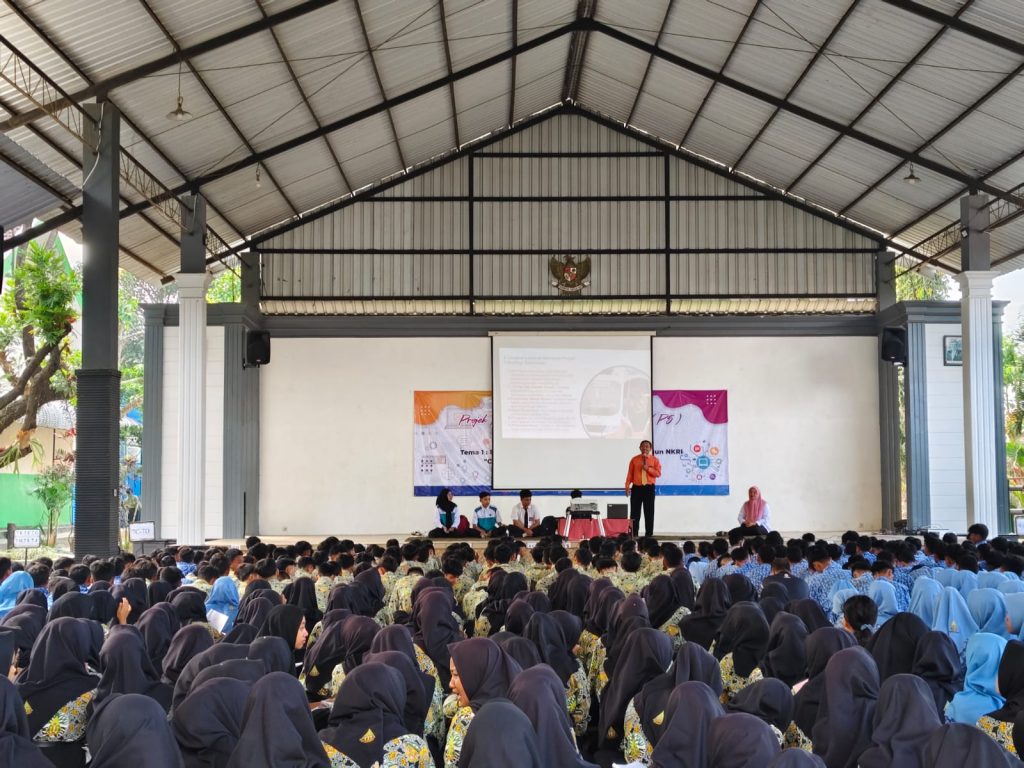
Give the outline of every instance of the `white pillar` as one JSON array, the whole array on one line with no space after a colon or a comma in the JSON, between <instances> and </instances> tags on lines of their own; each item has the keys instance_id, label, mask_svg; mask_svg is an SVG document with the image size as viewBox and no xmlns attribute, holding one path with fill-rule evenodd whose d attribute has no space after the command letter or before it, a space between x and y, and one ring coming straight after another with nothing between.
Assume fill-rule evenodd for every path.
<instances>
[{"instance_id":1,"label":"white pillar","mask_svg":"<svg viewBox=\"0 0 1024 768\"><path fill-rule=\"evenodd\" d=\"M178 489L179 513L177 541L181 544L200 545L205 541L204 501L205 497L205 447L206 321L207 315L206 292L210 277L205 273L179 273L176 277L179 302L179 404Z\"/></svg>"},{"instance_id":2,"label":"white pillar","mask_svg":"<svg viewBox=\"0 0 1024 768\"><path fill-rule=\"evenodd\" d=\"M987 271L969 271L960 274L962 339L967 519L967 524L984 523L993 536L998 533L998 504L996 462L1002 458L996 456L994 354L992 307L993 272Z\"/></svg>"}]
</instances>

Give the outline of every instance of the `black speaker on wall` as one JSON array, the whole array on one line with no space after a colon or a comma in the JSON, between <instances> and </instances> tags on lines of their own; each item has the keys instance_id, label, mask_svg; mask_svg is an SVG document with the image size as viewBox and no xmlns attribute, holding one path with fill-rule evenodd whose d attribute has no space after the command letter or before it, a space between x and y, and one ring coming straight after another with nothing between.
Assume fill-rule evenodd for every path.
<instances>
[{"instance_id":1,"label":"black speaker on wall","mask_svg":"<svg viewBox=\"0 0 1024 768\"><path fill-rule=\"evenodd\" d=\"M244 367L258 367L270 363L271 351L270 335L269 331L264 331L248 330L246 334L245 354Z\"/></svg>"},{"instance_id":2,"label":"black speaker on wall","mask_svg":"<svg viewBox=\"0 0 1024 768\"><path fill-rule=\"evenodd\" d=\"M905 328L901 327L885 327L882 332L881 351L881 359L887 361L901 365L905 365L907 361L907 333Z\"/></svg>"}]
</instances>

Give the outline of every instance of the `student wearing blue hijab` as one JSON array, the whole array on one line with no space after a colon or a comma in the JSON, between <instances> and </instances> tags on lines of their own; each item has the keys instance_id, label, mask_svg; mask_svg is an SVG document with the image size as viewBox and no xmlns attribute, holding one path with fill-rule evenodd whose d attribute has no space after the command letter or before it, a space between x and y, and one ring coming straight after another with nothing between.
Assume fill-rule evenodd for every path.
<instances>
[{"instance_id":1,"label":"student wearing blue hijab","mask_svg":"<svg viewBox=\"0 0 1024 768\"><path fill-rule=\"evenodd\" d=\"M945 587L937 603L932 630L947 633L956 646L959 653L963 656L969 639L978 631L977 625L970 613L966 603L959 591L952 587Z\"/></svg>"},{"instance_id":2,"label":"student wearing blue hijab","mask_svg":"<svg viewBox=\"0 0 1024 768\"><path fill-rule=\"evenodd\" d=\"M18 571L11 574L0 586L0 618L7 615L15 606L17 601L18 595L23 591L34 587L33 577L24 571Z\"/></svg>"},{"instance_id":3,"label":"student wearing blue hijab","mask_svg":"<svg viewBox=\"0 0 1024 768\"><path fill-rule=\"evenodd\" d=\"M959 575L958 588L962 596L966 597L978 587L978 575L972 571L966 570L960 570Z\"/></svg>"},{"instance_id":4,"label":"student wearing blue hijab","mask_svg":"<svg viewBox=\"0 0 1024 768\"><path fill-rule=\"evenodd\" d=\"M997 590L1005 594L1015 594L1024 592L1024 582L1017 580L1006 579L998 585Z\"/></svg>"},{"instance_id":5,"label":"student wearing blue hijab","mask_svg":"<svg viewBox=\"0 0 1024 768\"><path fill-rule=\"evenodd\" d=\"M1024 593L1004 595L1007 611L1007 629L1015 638L1022 639L1020 635L1024 635Z\"/></svg>"},{"instance_id":6,"label":"student wearing blue hijab","mask_svg":"<svg viewBox=\"0 0 1024 768\"><path fill-rule=\"evenodd\" d=\"M868 595L878 607L878 618L876 627L880 626L900 612L895 588L892 583L885 579L875 579L868 590Z\"/></svg>"},{"instance_id":7,"label":"student wearing blue hijab","mask_svg":"<svg viewBox=\"0 0 1024 768\"><path fill-rule=\"evenodd\" d=\"M229 617L226 623L220 630L223 634L230 633L239 610L239 597L237 588L231 578L227 576L222 576L216 580L208 596L205 604L207 612L214 610Z\"/></svg>"},{"instance_id":8,"label":"student wearing blue hijab","mask_svg":"<svg viewBox=\"0 0 1024 768\"><path fill-rule=\"evenodd\" d=\"M938 581L928 577L921 577L916 580L912 592L909 612L919 616L929 627L933 626L938 599L944 589Z\"/></svg>"},{"instance_id":9,"label":"student wearing blue hijab","mask_svg":"<svg viewBox=\"0 0 1024 768\"><path fill-rule=\"evenodd\" d=\"M972 616L979 628L979 632L993 633L1008 639L1009 634L1006 625L1007 608L1005 596L997 590L992 588L982 588L972 591L967 598L967 605Z\"/></svg>"},{"instance_id":10,"label":"student wearing blue hijab","mask_svg":"<svg viewBox=\"0 0 1024 768\"><path fill-rule=\"evenodd\" d=\"M999 585L1007 581L1005 573L997 571L986 571L977 574L977 587L980 589L989 588L998 589Z\"/></svg>"},{"instance_id":11,"label":"student wearing blue hijab","mask_svg":"<svg viewBox=\"0 0 1024 768\"><path fill-rule=\"evenodd\" d=\"M974 726L981 716L1003 707L1005 699L996 691L999 665L1008 640L997 635L980 632L974 635L967 644L967 667L963 690L956 694L947 706L945 712L948 720Z\"/></svg>"},{"instance_id":12,"label":"student wearing blue hijab","mask_svg":"<svg viewBox=\"0 0 1024 768\"><path fill-rule=\"evenodd\" d=\"M932 577L944 587L951 587L958 588L960 583L960 572L951 568L934 568Z\"/></svg>"}]
</instances>

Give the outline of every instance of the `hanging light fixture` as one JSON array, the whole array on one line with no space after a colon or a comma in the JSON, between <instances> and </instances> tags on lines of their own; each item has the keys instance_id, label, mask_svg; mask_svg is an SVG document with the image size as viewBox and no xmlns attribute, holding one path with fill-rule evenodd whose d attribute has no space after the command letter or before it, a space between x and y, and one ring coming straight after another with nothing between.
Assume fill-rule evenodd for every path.
<instances>
[{"instance_id":1,"label":"hanging light fixture","mask_svg":"<svg viewBox=\"0 0 1024 768\"><path fill-rule=\"evenodd\" d=\"M261 164L257 162L256 170L256 174L255 185L257 189L261 189Z\"/></svg>"},{"instance_id":2,"label":"hanging light fixture","mask_svg":"<svg viewBox=\"0 0 1024 768\"><path fill-rule=\"evenodd\" d=\"M903 181L909 184L913 185L918 183L921 179L915 173L914 168L914 164L911 162L909 165L909 171L907 175L903 177Z\"/></svg>"},{"instance_id":3,"label":"hanging light fixture","mask_svg":"<svg viewBox=\"0 0 1024 768\"><path fill-rule=\"evenodd\" d=\"M193 114L183 108L183 98L181 90L182 62L179 62L177 103L176 108L167 114L167 118L172 121L181 122L187 121L193 117Z\"/></svg>"}]
</instances>

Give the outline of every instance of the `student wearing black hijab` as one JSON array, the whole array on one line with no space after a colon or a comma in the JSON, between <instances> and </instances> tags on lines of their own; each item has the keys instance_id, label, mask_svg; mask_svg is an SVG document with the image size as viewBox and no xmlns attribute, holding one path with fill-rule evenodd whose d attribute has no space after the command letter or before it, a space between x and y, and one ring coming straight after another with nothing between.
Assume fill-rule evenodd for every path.
<instances>
[{"instance_id":1,"label":"student wearing black hijab","mask_svg":"<svg viewBox=\"0 0 1024 768\"><path fill-rule=\"evenodd\" d=\"M382 651L368 653L363 657L364 664L382 664L398 672L404 679L406 695L403 717L407 733L423 736L428 712L431 704L435 678L420 671L413 661L405 654L399 651Z\"/></svg>"},{"instance_id":2,"label":"student wearing black hijab","mask_svg":"<svg viewBox=\"0 0 1024 768\"><path fill-rule=\"evenodd\" d=\"M647 606L643 599L638 594L630 594L616 604L613 610L606 634L602 638L602 644L607 651L604 667L605 672L610 675L627 646L629 638L633 631L640 628L651 627Z\"/></svg>"},{"instance_id":3,"label":"student wearing black hijab","mask_svg":"<svg viewBox=\"0 0 1024 768\"><path fill-rule=\"evenodd\" d=\"M673 632L678 639L678 624L683 617L689 614L689 610L684 607L675 583L667 574L659 574L643 589L643 596L646 602L651 626L665 632Z\"/></svg>"},{"instance_id":4,"label":"student wearing black hijab","mask_svg":"<svg viewBox=\"0 0 1024 768\"><path fill-rule=\"evenodd\" d=\"M443 745L446 725L443 711L444 693L445 689L442 685L438 669L428 655L418 646L414 644L410 630L403 625L391 625L382 629L373 639L370 650L372 654L388 651L400 652L408 657L422 673L428 676L434 681L428 692L430 703L424 725L424 733L438 753Z\"/></svg>"},{"instance_id":5,"label":"student wearing black hijab","mask_svg":"<svg viewBox=\"0 0 1024 768\"><path fill-rule=\"evenodd\" d=\"M341 664L346 652L342 641L342 630L346 622L359 617L350 616L347 620L330 625L323 630L315 642L304 655L300 680L304 685L310 702L320 701L331 696L330 684L335 667Z\"/></svg>"},{"instance_id":6,"label":"student wearing black hijab","mask_svg":"<svg viewBox=\"0 0 1024 768\"><path fill-rule=\"evenodd\" d=\"M94 618L93 601L87 594L76 591L66 593L55 600L47 615L47 621L51 621L56 618L64 617L90 619Z\"/></svg>"},{"instance_id":7,"label":"student wearing black hijab","mask_svg":"<svg viewBox=\"0 0 1024 768\"><path fill-rule=\"evenodd\" d=\"M716 719L711 723L709 736L710 748L708 768L762 768L767 760L777 755L780 751L780 746L769 725L755 716L743 713L735 713Z\"/></svg>"},{"instance_id":8,"label":"student wearing black hijab","mask_svg":"<svg viewBox=\"0 0 1024 768\"><path fill-rule=\"evenodd\" d=\"M169 686L160 682L160 678L150 660L141 636L137 629L126 626L113 630L104 643L100 655L100 663L103 673L90 706L95 710L108 698L117 694L138 694L147 696L155 700L165 712L169 709L173 691Z\"/></svg>"},{"instance_id":9,"label":"student wearing black hijab","mask_svg":"<svg viewBox=\"0 0 1024 768\"><path fill-rule=\"evenodd\" d=\"M715 644L714 655L720 662L723 684L723 702L727 703L739 690L762 677L760 665L767 651L769 636L769 628L763 613L755 603L741 602L732 605L719 631Z\"/></svg>"},{"instance_id":10,"label":"student wearing black hijab","mask_svg":"<svg viewBox=\"0 0 1024 768\"><path fill-rule=\"evenodd\" d=\"M600 699L600 716L597 734L599 748L616 751L625 732L624 721L626 710L631 701L647 682L666 672L672 660L672 642L664 633L649 627L636 629L630 636L629 652L621 655L611 675L610 680Z\"/></svg>"},{"instance_id":11,"label":"student wearing black hijab","mask_svg":"<svg viewBox=\"0 0 1024 768\"><path fill-rule=\"evenodd\" d=\"M568 688L571 676L579 670L579 664L568 648L560 627L548 613L534 613L526 625L523 636L537 647L542 662L554 670L564 688Z\"/></svg>"},{"instance_id":12,"label":"student wearing black hijab","mask_svg":"<svg viewBox=\"0 0 1024 768\"><path fill-rule=\"evenodd\" d=\"M175 611L168 604L164 603L148 609L142 615L136 625L142 636L151 662L156 669L162 670L163 660L169 650L172 638L181 627ZM164 606L171 610L165 610Z\"/></svg>"},{"instance_id":13,"label":"student wearing black hijab","mask_svg":"<svg viewBox=\"0 0 1024 768\"><path fill-rule=\"evenodd\" d=\"M31 652L34 644L42 630L46 619L46 610L33 605L18 606L0 622L0 628L11 630L15 632L16 638L15 643L18 651L16 665L20 670L27 667L31 659Z\"/></svg>"},{"instance_id":14,"label":"student wearing black hijab","mask_svg":"<svg viewBox=\"0 0 1024 768\"><path fill-rule=\"evenodd\" d=\"M302 685L291 675L275 672L267 675L252 685L246 704L238 741L227 763L228 768L330 768L330 761L316 732Z\"/></svg>"},{"instance_id":15,"label":"student wearing black hijab","mask_svg":"<svg viewBox=\"0 0 1024 768\"><path fill-rule=\"evenodd\" d=\"M111 590L112 595L118 604L123 598L128 600L131 607L131 611L127 618L126 624L135 624L149 605L147 586L144 579L134 577L125 580Z\"/></svg>"},{"instance_id":16,"label":"student wearing black hijab","mask_svg":"<svg viewBox=\"0 0 1024 768\"><path fill-rule=\"evenodd\" d=\"M435 500L435 524L428 534L429 538L464 537L462 538L476 537L480 535L475 531L470 530L468 521L463 515L459 513L458 508L453 499L453 495L450 489L442 488Z\"/></svg>"},{"instance_id":17,"label":"student wearing black hijab","mask_svg":"<svg viewBox=\"0 0 1024 768\"><path fill-rule=\"evenodd\" d=\"M184 761L184 768L224 768L238 741L246 702L252 683L233 679L218 679L207 681L193 688L193 692L175 709L171 724Z\"/></svg>"},{"instance_id":18,"label":"student wearing black hijab","mask_svg":"<svg viewBox=\"0 0 1024 768\"><path fill-rule=\"evenodd\" d=\"M769 768L825 768L825 763L818 756L799 748L785 748L770 763Z\"/></svg>"},{"instance_id":19,"label":"student wearing black hijab","mask_svg":"<svg viewBox=\"0 0 1024 768\"><path fill-rule=\"evenodd\" d=\"M828 768L856 768L860 755L872 745L872 730L879 689L878 668L869 653L859 646L839 650L827 663L824 674L825 682L823 696L811 736L815 753L822 757Z\"/></svg>"},{"instance_id":20,"label":"student wearing black hijab","mask_svg":"<svg viewBox=\"0 0 1024 768\"><path fill-rule=\"evenodd\" d=\"M149 768L181 768L183 763L180 752L163 708L150 697L137 694L119 694L111 697L98 707L89 725L86 738L92 757L89 768L123 768L127 766L145 766Z\"/></svg>"},{"instance_id":21,"label":"student wearing black hijab","mask_svg":"<svg viewBox=\"0 0 1024 768\"><path fill-rule=\"evenodd\" d=\"M828 662L838 651L856 646L856 641L852 634L834 627L827 627L815 631L808 635L806 646L807 667L808 679L794 696L794 721L804 735L810 737L817 718L824 692L825 680L825 670Z\"/></svg>"},{"instance_id":22,"label":"student wearing black hijab","mask_svg":"<svg viewBox=\"0 0 1024 768\"><path fill-rule=\"evenodd\" d=\"M1024 642L1011 639L1005 647L999 663L997 675L997 691L1004 700L1003 706L981 717L976 725L1009 752L1016 754L1013 738L1014 721L1024 709Z\"/></svg>"},{"instance_id":23,"label":"student wearing black hijab","mask_svg":"<svg viewBox=\"0 0 1024 768\"><path fill-rule=\"evenodd\" d=\"M196 655L213 646L214 642L210 634L204 627L196 625L182 628L175 633L163 658L162 669L162 681L173 686L187 663Z\"/></svg>"},{"instance_id":24,"label":"student wearing black hijab","mask_svg":"<svg viewBox=\"0 0 1024 768\"><path fill-rule=\"evenodd\" d=\"M687 567L681 565L668 571L667 574L673 582L679 596L681 605L691 611L695 608L696 602L696 591L692 576Z\"/></svg>"},{"instance_id":25,"label":"student wearing black hijab","mask_svg":"<svg viewBox=\"0 0 1024 768\"><path fill-rule=\"evenodd\" d=\"M117 606L118 604L111 592L102 588L101 590L90 590L88 596L93 604L93 618L105 626L110 625L116 617Z\"/></svg>"},{"instance_id":26,"label":"student wearing black hijab","mask_svg":"<svg viewBox=\"0 0 1024 768\"><path fill-rule=\"evenodd\" d=\"M278 637L262 637L254 640L249 644L246 659L263 661L268 672L284 672L291 673L294 667L292 650L284 640Z\"/></svg>"},{"instance_id":27,"label":"student wearing black hijab","mask_svg":"<svg viewBox=\"0 0 1024 768\"><path fill-rule=\"evenodd\" d=\"M380 663L365 663L348 674L343 682L332 707L327 729L321 730L319 735L332 762L336 760L336 753L360 766L383 765L386 754L399 754L409 768L427 768L432 762L426 743L420 736L409 733L404 720L406 699L405 682L400 673Z\"/></svg>"},{"instance_id":28,"label":"student wearing black hijab","mask_svg":"<svg viewBox=\"0 0 1024 768\"><path fill-rule=\"evenodd\" d=\"M457 764L458 768L551 768L541 761L536 733L527 716L511 702L497 698L482 705L479 713L469 728Z\"/></svg>"},{"instance_id":29,"label":"student wearing black hijab","mask_svg":"<svg viewBox=\"0 0 1024 768\"><path fill-rule=\"evenodd\" d=\"M441 684L446 690L450 677L450 659L449 650L450 645L464 638L461 629L452 614L455 606L453 597L441 589L420 594L414 604L412 619L413 641L424 651L434 664Z\"/></svg>"},{"instance_id":30,"label":"student wearing black hijab","mask_svg":"<svg viewBox=\"0 0 1024 768\"><path fill-rule=\"evenodd\" d=\"M0 765L9 766L13 768L52 768L52 763L44 757L38 746L32 741L24 708L24 704L15 687L4 675L0 675Z\"/></svg>"},{"instance_id":31,"label":"student wearing black hijab","mask_svg":"<svg viewBox=\"0 0 1024 768\"><path fill-rule=\"evenodd\" d=\"M523 670L528 669L541 664L542 662L537 646L531 641L519 636L506 632L500 632L490 636L508 655L516 661Z\"/></svg>"},{"instance_id":32,"label":"student wearing black hijab","mask_svg":"<svg viewBox=\"0 0 1024 768\"><path fill-rule=\"evenodd\" d=\"M778 679L791 687L807 677L806 647L807 630L801 619L789 613L781 612L775 616L770 625L767 650L761 668L765 677Z\"/></svg>"},{"instance_id":33,"label":"student wearing black hijab","mask_svg":"<svg viewBox=\"0 0 1024 768\"><path fill-rule=\"evenodd\" d=\"M219 643L197 654L185 664L179 675L174 687L171 710L171 715L178 705L183 701L190 691L197 677L206 668L230 660L246 658L248 647L241 645Z\"/></svg>"},{"instance_id":34,"label":"student wearing black hijab","mask_svg":"<svg viewBox=\"0 0 1024 768\"><path fill-rule=\"evenodd\" d=\"M356 575L352 583L364 589L369 601L366 615L373 618L383 609L386 592L380 574L376 568L369 568Z\"/></svg>"},{"instance_id":35,"label":"student wearing black hijab","mask_svg":"<svg viewBox=\"0 0 1024 768\"><path fill-rule=\"evenodd\" d=\"M504 630L515 635L521 636L525 628L526 624L535 612L534 608L523 599L514 599L506 612L505 619Z\"/></svg>"},{"instance_id":36,"label":"student wearing black hijab","mask_svg":"<svg viewBox=\"0 0 1024 768\"><path fill-rule=\"evenodd\" d=\"M792 725L792 717L794 708L793 695L789 687L781 681L773 678L769 678L755 682L738 692L727 706L728 712L742 712L757 717L771 727L779 743L784 743L785 735Z\"/></svg>"},{"instance_id":37,"label":"student wearing black hijab","mask_svg":"<svg viewBox=\"0 0 1024 768\"><path fill-rule=\"evenodd\" d=\"M804 623L809 633L813 633L817 630L822 628L831 627L832 624L822 608L815 600L808 598L799 600L793 601L787 606L786 610L791 613L799 617Z\"/></svg>"},{"instance_id":38,"label":"student wearing black hijab","mask_svg":"<svg viewBox=\"0 0 1024 768\"><path fill-rule=\"evenodd\" d=\"M867 642L865 647L872 655L878 667L880 679L882 683L894 674L911 674L918 643L920 638L930 631L921 618L912 613L902 612L885 622Z\"/></svg>"},{"instance_id":39,"label":"student wearing black hijab","mask_svg":"<svg viewBox=\"0 0 1024 768\"><path fill-rule=\"evenodd\" d=\"M725 576L722 580L726 586L730 594L730 599L732 604L745 601L750 602L756 602L758 597L756 589L751 581L744 575L740 573L733 573Z\"/></svg>"},{"instance_id":40,"label":"student wearing black hijab","mask_svg":"<svg viewBox=\"0 0 1024 768\"><path fill-rule=\"evenodd\" d=\"M859 757L858 768L928 768L926 757L928 743L931 736L942 724L934 708L930 690L922 680L911 674L896 674L887 679L881 686L873 720L872 745Z\"/></svg>"},{"instance_id":41,"label":"student wearing black hijab","mask_svg":"<svg viewBox=\"0 0 1024 768\"><path fill-rule=\"evenodd\" d=\"M252 626L259 631L271 610L281 603L264 593L273 591L269 590L259 592L246 603L244 608L240 610L236 618L236 625L241 624Z\"/></svg>"},{"instance_id":42,"label":"student wearing black hijab","mask_svg":"<svg viewBox=\"0 0 1024 768\"><path fill-rule=\"evenodd\" d=\"M29 666L19 677L16 685L20 696L27 705L29 731L34 740L52 742L78 742L84 735L88 717L87 708L100 679L86 670L85 661L91 654L92 637L89 628L79 620L71 618L58 618L47 624L37 639Z\"/></svg>"},{"instance_id":43,"label":"student wearing black hijab","mask_svg":"<svg viewBox=\"0 0 1024 768\"><path fill-rule=\"evenodd\" d=\"M475 635L480 636L488 636L500 630L505 623L505 618L508 608L519 593L528 591L528 586L525 575L516 571L508 572L500 570L492 575L488 584L488 597L478 608Z\"/></svg>"},{"instance_id":44,"label":"student wearing black hijab","mask_svg":"<svg viewBox=\"0 0 1024 768\"><path fill-rule=\"evenodd\" d=\"M48 587L51 597L54 602L65 595L71 593L80 593L78 583L71 579L66 577L56 577L49 582Z\"/></svg>"},{"instance_id":45,"label":"student wearing black hijab","mask_svg":"<svg viewBox=\"0 0 1024 768\"><path fill-rule=\"evenodd\" d=\"M692 681L680 685L672 691L662 716L663 730L650 755L652 768L707 768L710 752L710 729L713 721L726 716L717 694L704 683Z\"/></svg>"},{"instance_id":46,"label":"student wearing black hijab","mask_svg":"<svg viewBox=\"0 0 1024 768\"><path fill-rule=\"evenodd\" d=\"M585 613L585 608L588 599L590 586L592 579L588 576L584 574L578 574L569 584L566 590L564 602L562 608L566 611L582 619ZM558 610L559 608L553 604L552 606L553 610Z\"/></svg>"},{"instance_id":47,"label":"student wearing black hijab","mask_svg":"<svg viewBox=\"0 0 1024 768\"><path fill-rule=\"evenodd\" d=\"M704 581L697 596L697 606L695 611L681 620L679 624L681 635L685 640L696 643L705 649L709 649L719 630L732 603L729 589L721 579L712 578Z\"/></svg>"},{"instance_id":48,"label":"student wearing black hijab","mask_svg":"<svg viewBox=\"0 0 1024 768\"><path fill-rule=\"evenodd\" d=\"M572 725L565 706L564 690L557 674L548 665L540 665L519 673L509 691L509 699L528 716L537 735L537 743L542 765L563 768L597 768L594 764L585 761L579 753L573 735Z\"/></svg>"},{"instance_id":49,"label":"student wearing black hijab","mask_svg":"<svg viewBox=\"0 0 1024 768\"><path fill-rule=\"evenodd\" d=\"M207 614L205 604L205 598L201 593L190 591L181 591L170 600L177 613L182 626L197 623L207 625Z\"/></svg>"},{"instance_id":50,"label":"student wearing black hijab","mask_svg":"<svg viewBox=\"0 0 1024 768\"><path fill-rule=\"evenodd\" d=\"M294 605L300 608L305 619L307 628L313 628L322 618L322 614L318 608L315 591L315 584L311 578L298 578L284 587L283 594L287 604Z\"/></svg>"},{"instance_id":51,"label":"student wearing black hijab","mask_svg":"<svg viewBox=\"0 0 1024 768\"><path fill-rule=\"evenodd\" d=\"M975 727L963 724L951 723L942 726L932 733L928 746L927 761L928 768L963 768L967 765L976 768L1019 768L1021 763L1004 750L983 732Z\"/></svg>"},{"instance_id":52,"label":"student wearing black hijab","mask_svg":"<svg viewBox=\"0 0 1024 768\"><path fill-rule=\"evenodd\" d=\"M919 639L911 672L922 679L930 689L940 719L944 718L945 707L963 687L964 671L959 652L954 642L944 631L930 631Z\"/></svg>"},{"instance_id":53,"label":"student wearing black hijab","mask_svg":"<svg viewBox=\"0 0 1024 768\"><path fill-rule=\"evenodd\" d=\"M467 732L476 712L487 702L497 698L506 698L513 679L522 671L520 666L499 646L488 638L475 637L451 645L448 650L450 655L450 687L457 697L458 708L449 726L444 753L445 764L459 763L459 758Z\"/></svg>"},{"instance_id":54,"label":"student wearing black hijab","mask_svg":"<svg viewBox=\"0 0 1024 768\"><path fill-rule=\"evenodd\" d=\"M275 607L268 615L257 637L276 636L285 640L293 650L297 661L301 657L308 635L304 617L301 610L297 606L284 604Z\"/></svg>"}]
</instances>

